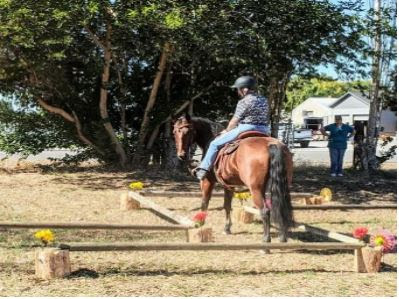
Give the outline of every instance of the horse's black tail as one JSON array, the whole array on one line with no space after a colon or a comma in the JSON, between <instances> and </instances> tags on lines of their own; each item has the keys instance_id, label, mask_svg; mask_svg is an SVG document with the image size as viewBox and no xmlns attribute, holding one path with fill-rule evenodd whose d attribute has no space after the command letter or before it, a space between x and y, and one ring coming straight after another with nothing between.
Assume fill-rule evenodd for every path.
<instances>
[{"instance_id":1,"label":"horse's black tail","mask_svg":"<svg viewBox=\"0 0 399 299\"><path fill-rule=\"evenodd\" d=\"M285 163L283 150L280 145L272 144L269 148L270 157L269 178L272 181L270 186L272 206L271 216L274 223L278 224L280 232L286 236L289 228L294 226L293 211L287 178L286 166Z\"/></svg>"}]
</instances>

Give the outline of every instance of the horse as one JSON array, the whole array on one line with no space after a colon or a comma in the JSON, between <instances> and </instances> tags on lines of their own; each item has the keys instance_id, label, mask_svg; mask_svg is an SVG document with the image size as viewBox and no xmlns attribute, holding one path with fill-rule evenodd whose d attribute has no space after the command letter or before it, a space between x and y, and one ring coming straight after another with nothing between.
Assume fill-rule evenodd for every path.
<instances>
[{"instance_id":1,"label":"horse","mask_svg":"<svg viewBox=\"0 0 399 299\"><path fill-rule=\"evenodd\" d=\"M227 174L222 183L224 190L224 207L226 215L226 221L224 229L225 234L231 234L231 205L234 192L234 187L245 186L249 189L254 204L260 211L264 229L263 242L271 242L270 225L271 220L278 224L280 242L286 242L289 229L294 226L293 211L289 189L292 179L293 162L291 153L286 146L275 138L267 137L249 137L241 140L237 149L231 155L225 166L221 171ZM209 124L210 122L200 118L192 118L186 114L173 123L173 131L178 159L186 160L191 145L196 142L205 154L210 142L216 137ZM214 169L200 183L202 198L201 211L207 211L214 186L218 179ZM265 198L268 186L271 194L271 207Z\"/></svg>"}]
</instances>

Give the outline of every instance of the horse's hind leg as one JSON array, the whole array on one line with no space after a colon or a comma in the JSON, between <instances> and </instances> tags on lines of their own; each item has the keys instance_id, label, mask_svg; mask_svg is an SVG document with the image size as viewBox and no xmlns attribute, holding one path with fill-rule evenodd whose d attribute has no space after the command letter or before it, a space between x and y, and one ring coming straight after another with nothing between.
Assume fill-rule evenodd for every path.
<instances>
[{"instance_id":1,"label":"horse's hind leg","mask_svg":"<svg viewBox=\"0 0 399 299\"><path fill-rule=\"evenodd\" d=\"M224 189L224 207L226 215L226 222L225 226L224 231L226 234L231 234L231 225L232 227L231 216L233 191L228 189Z\"/></svg>"},{"instance_id":2,"label":"horse's hind leg","mask_svg":"<svg viewBox=\"0 0 399 299\"><path fill-rule=\"evenodd\" d=\"M270 217L270 210L267 208L265 200L264 191L262 188L250 188L251 193L253 201L257 208L259 209L263 224L264 228L263 242L271 242L270 228L271 224Z\"/></svg>"}]
</instances>

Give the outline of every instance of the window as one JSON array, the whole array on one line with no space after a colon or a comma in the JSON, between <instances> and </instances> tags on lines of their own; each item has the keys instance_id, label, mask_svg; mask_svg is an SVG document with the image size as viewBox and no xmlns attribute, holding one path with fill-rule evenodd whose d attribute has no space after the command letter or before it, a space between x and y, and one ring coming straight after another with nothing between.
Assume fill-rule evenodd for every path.
<instances>
[{"instance_id":1,"label":"window","mask_svg":"<svg viewBox=\"0 0 399 299\"><path fill-rule=\"evenodd\" d=\"M302 114L304 117L308 117L313 116L313 111L310 111L304 110L303 109Z\"/></svg>"}]
</instances>

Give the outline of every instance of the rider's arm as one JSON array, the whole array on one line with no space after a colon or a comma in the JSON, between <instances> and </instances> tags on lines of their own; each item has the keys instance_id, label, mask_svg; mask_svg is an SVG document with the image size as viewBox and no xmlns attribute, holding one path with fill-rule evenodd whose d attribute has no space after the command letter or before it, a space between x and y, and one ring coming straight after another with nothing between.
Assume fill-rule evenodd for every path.
<instances>
[{"instance_id":1,"label":"rider's arm","mask_svg":"<svg viewBox=\"0 0 399 299\"><path fill-rule=\"evenodd\" d=\"M228 125L225 131L227 131L227 132L233 129L238 126L239 122L239 119L237 117L233 116Z\"/></svg>"}]
</instances>

